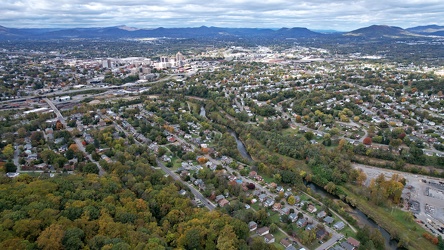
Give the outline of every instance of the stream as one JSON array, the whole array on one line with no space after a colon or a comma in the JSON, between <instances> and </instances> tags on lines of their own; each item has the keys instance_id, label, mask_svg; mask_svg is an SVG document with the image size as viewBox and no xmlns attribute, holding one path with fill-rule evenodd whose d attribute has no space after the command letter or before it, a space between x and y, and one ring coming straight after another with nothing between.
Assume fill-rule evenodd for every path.
<instances>
[{"instance_id":1,"label":"stream","mask_svg":"<svg viewBox=\"0 0 444 250\"><path fill-rule=\"evenodd\" d=\"M382 228L376 224L373 220L367 217L363 212L356 208L351 207L353 211L352 216L361 224L363 224L376 229L380 231L384 239L385 243L385 249L389 249L396 250L397 248L397 241L392 239L391 238L390 234L383 228ZM307 183L306 186L310 188L313 192L325 197L332 199L337 199L339 198L327 192L322 188L313 183Z\"/></svg>"}]
</instances>

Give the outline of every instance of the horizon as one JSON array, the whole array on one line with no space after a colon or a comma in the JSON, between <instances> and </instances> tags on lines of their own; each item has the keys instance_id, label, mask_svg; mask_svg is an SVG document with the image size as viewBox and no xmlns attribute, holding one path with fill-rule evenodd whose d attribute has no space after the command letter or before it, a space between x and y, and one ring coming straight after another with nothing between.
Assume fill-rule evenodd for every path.
<instances>
[{"instance_id":1,"label":"horizon","mask_svg":"<svg viewBox=\"0 0 444 250\"><path fill-rule=\"evenodd\" d=\"M88 29L111 28L126 28L138 30L153 30L161 28L170 29L184 29L191 28L189 29L206 27L209 28L236 29L265 29L274 30L287 29L298 28L307 29L311 31L318 32L351 32L358 29L367 28L373 26L379 26L398 27L404 29L419 27L424 26L439 26L444 27L444 25L433 23L431 24L424 24L415 26L405 27L383 24L371 24L367 26L363 26L352 30L339 30L326 27L324 28L312 28L299 26L291 27L238 27L209 26L205 25L190 26L174 27L166 27L162 26L152 27L137 27L124 24L108 26L87 26L79 27L81 26L71 27L13 27L0 24L0 27L8 28L13 29L56 29L60 30L75 29Z\"/></svg>"},{"instance_id":2,"label":"horizon","mask_svg":"<svg viewBox=\"0 0 444 250\"><path fill-rule=\"evenodd\" d=\"M341 0L324 0L289 2L282 0L268 0L261 2L250 0L225 0L221 2L213 3L204 1L176 0L161 0L154 3L143 3L133 0L122 1L114 0L105 1L101 0L90 1L80 0L69 1L63 0L55 2L47 0L23 0L19 2L12 0L7 0L0 3L0 24L5 27L18 28L51 28L106 27L118 26L123 23L130 27L142 27L146 29L159 27L174 28L208 26L234 28L245 28L308 27L312 30L328 30L349 31L375 24L381 24L405 28L419 26L431 23L444 23L444 2L437 0L425 0L421 1L413 0L388 0L383 2L367 0L356 2L352 2Z\"/></svg>"}]
</instances>

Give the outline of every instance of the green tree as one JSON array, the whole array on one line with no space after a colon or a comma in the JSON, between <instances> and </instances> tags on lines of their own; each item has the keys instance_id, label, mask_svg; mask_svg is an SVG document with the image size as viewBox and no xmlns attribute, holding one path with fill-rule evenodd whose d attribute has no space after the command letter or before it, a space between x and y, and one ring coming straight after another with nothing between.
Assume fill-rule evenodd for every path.
<instances>
[{"instance_id":1,"label":"green tree","mask_svg":"<svg viewBox=\"0 0 444 250\"><path fill-rule=\"evenodd\" d=\"M233 250L237 249L238 244L238 240L236 235L233 230L233 227L229 225L226 225L221 231L217 240L217 249L223 250L227 249L228 250Z\"/></svg>"},{"instance_id":2,"label":"green tree","mask_svg":"<svg viewBox=\"0 0 444 250\"><path fill-rule=\"evenodd\" d=\"M63 237L64 239L65 232L62 227L61 225L56 224L52 224L43 231L39 236L37 240L37 244L41 249L46 250L56 250L61 249L63 248L62 241Z\"/></svg>"},{"instance_id":3,"label":"green tree","mask_svg":"<svg viewBox=\"0 0 444 250\"><path fill-rule=\"evenodd\" d=\"M66 230L65 234L62 241L64 248L68 250L73 250L82 249L84 245L83 240L85 236L84 231L78 228L71 228Z\"/></svg>"},{"instance_id":4,"label":"green tree","mask_svg":"<svg viewBox=\"0 0 444 250\"><path fill-rule=\"evenodd\" d=\"M16 172L17 168L17 166L12 162L10 161L5 164L5 169L7 173L10 172Z\"/></svg>"}]
</instances>

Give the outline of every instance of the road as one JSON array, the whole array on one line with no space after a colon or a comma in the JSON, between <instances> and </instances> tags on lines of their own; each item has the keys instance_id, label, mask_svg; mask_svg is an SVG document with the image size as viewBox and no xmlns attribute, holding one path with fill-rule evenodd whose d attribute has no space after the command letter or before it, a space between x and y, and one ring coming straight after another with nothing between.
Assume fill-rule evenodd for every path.
<instances>
[{"instance_id":1,"label":"road","mask_svg":"<svg viewBox=\"0 0 444 250\"><path fill-rule=\"evenodd\" d=\"M82 143L82 141L78 138L76 138L75 141L78 148L81 151L86 155L88 159L98 167L99 171L99 176L102 176L107 173L106 172L97 161L94 160L88 152L86 152L85 148Z\"/></svg>"},{"instance_id":2,"label":"road","mask_svg":"<svg viewBox=\"0 0 444 250\"><path fill-rule=\"evenodd\" d=\"M78 148L80 150L87 156L87 158L97 166L99 170L99 176L102 176L107 173L106 172L99 163L94 160L89 153L86 152L85 148L82 143L82 141L78 138L76 138L75 141ZM65 128L67 128L67 125L66 121L58 109L51 100L47 99L49 98L44 98L44 99L53 110L56 115L58 120L62 123Z\"/></svg>"},{"instance_id":3,"label":"road","mask_svg":"<svg viewBox=\"0 0 444 250\"><path fill-rule=\"evenodd\" d=\"M176 173L172 171L168 168L158 159L156 159L158 165L165 173L169 175L174 179L181 182L185 185L189 187L190 190L195 197L196 198L201 200L205 206L207 208L211 211L215 209L216 207L216 205L215 205L201 194L194 186L182 180Z\"/></svg>"}]
</instances>

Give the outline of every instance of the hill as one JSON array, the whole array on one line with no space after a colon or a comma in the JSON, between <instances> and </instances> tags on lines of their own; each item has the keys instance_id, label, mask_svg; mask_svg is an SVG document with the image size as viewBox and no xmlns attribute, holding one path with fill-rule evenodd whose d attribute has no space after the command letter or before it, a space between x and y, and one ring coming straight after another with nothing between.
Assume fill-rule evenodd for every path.
<instances>
[{"instance_id":1,"label":"hill","mask_svg":"<svg viewBox=\"0 0 444 250\"><path fill-rule=\"evenodd\" d=\"M414 37L419 35L410 32L399 27L390 26L384 25L372 25L372 26L361 28L344 34L344 36L352 36L370 38L399 38Z\"/></svg>"}]
</instances>

